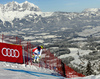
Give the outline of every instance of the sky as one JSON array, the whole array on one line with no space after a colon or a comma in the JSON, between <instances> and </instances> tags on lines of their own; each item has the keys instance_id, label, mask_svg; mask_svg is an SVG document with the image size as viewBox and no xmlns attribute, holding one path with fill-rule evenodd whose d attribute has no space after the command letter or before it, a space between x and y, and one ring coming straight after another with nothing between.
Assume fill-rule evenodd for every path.
<instances>
[{"instance_id":1,"label":"sky","mask_svg":"<svg viewBox=\"0 0 100 79\"><path fill-rule=\"evenodd\" d=\"M57 11L68 12L81 12L85 9L90 8L100 8L100 0L27 0L28 2L30 2L38 6L42 12L53 12ZM4 0L0 0L0 4L5 4L9 2L15 1L19 3L21 3L25 2L26 0Z\"/></svg>"}]
</instances>

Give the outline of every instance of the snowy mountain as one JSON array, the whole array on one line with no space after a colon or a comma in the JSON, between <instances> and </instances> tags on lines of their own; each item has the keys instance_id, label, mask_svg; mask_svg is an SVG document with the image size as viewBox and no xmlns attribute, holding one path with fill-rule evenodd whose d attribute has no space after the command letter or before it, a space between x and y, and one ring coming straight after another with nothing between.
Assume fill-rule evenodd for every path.
<instances>
[{"instance_id":1,"label":"snowy mountain","mask_svg":"<svg viewBox=\"0 0 100 79\"><path fill-rule=\"evenodd\" d=\"M11 35L15 35L20 37L24 39L32 42L36 44L51 44L57 41L68 38L79 37L83 37L83 39L86 38L91 35L96 37L100 37L99 29L100 23L100 19L99 21L100 15L100 13L98 8L95 8L87 9L80 13L72 12L41 12L38 6L37 6L32 3L26 1L22 3L18 3L14 1L3 5L4 4L0 4L0 33L2 34Z\"/></svg>"},{"instance_id":2,"label":"snowy mountain","mask_svg":"<svg viewBox=\"0 0 100 79\"><path fill-rule=\"evenodd\" d=\"M82 12L96 12L100 11L100 8L89 8L87 9L86 9Z\"/></svg>"},{"instance_id":3,"label":"snowy mountain","mask_svg":"<svg viewBox=\"0 0 100 79\"><path fill-rule=\"evenodd\" d=\"M100 70L99 65L99 61L98 63L100 55L99 49L100 41L100 19L100 9L98 8L85 9L84 11L80 13L72 12L41 12L41 11L38 6L26 1L24 3L20 3L20 4L14 1L9 3L2 5L4 4L0 4L0 34L3 34L13 36L17 36L25 40L29 41L35 45L41 45L39 44L47 45L48 48L51 47L52 51L54 49L55 54L61 59L63 59L65 62L70 64L74 66L79 68L82 69L84 69L80 71L86 70L85 69L89 58L90 61L92 58L92 61L91 61L94 65L93 64L93 68L97 74L98 74ZM83 78L84 79L96 79L100 78L99 76L92 76ZM67 62L66 61L66 60L70 60L71 63ZM79 54L78 56L78 52L79 50ZM48 46L48 45L50 45L52 46ZM29 77L25 78L27 79ZM84 62L81 61L86 61ZM57 51L57 55L56 53ZM32 75L31 77L33 77ZM76 79L78 79L77 77ZM22 76L21 77L22 79Z\"/></svg>"},{"instance_id":4,"label":"snowy mountain","mask_svg":"<svg viewBox=\"0 0 100 79\"><path fill-rule=\"evenodd\" d=\"M96 8L86 9L82 12L81 13L71 12L41 12L38 6L37 6L32 3L26 1L22 3L18 3L14 1L3 5L4 4L0 4L0 33L6 34L9 35L16 35L23 38L23 39L28 40L33 42L42 43L53 43L59 40L67 38L73 38L75 36L87 37L92 35L93 36L99 37L100 35L99 30L100 22L99 17L100 19L100 12L99 8ZM52 38L52 41L49 39Z\"/></svg>"},{"instance_id":5,"label":"snowy mountain","mask_svg":"<svg viewBox=\"0 0 100 79\"><path fill-rule=\"evenodd\" d=\"M27 15L32 14L34 15L34 12L38 13L39 12L40 13L41 12L38 6L35 5L29 2L25 1L24 3L20 3L20 4L14 1L12 2L8 2L10 3L4 4L5 5L0 4L0 17L1 15L0 19L3 21L11 21L15 19L13 18L21 18Z\"/></svg>"},{"instance_id":6,"label":"snowy mountain","mask_svg":"<svg viewBox=\"0 0 100 79\"><path fill-rule=\"evenodd\" d=\"M12 2L10 2L6 4L2 5L3 4L0 5L2 12L15 11L23 11L27 10L32 11L40 11L39 7L27 1L25 1L25 2L20 4L14 1Z\"/></svg>"}]
</instances>

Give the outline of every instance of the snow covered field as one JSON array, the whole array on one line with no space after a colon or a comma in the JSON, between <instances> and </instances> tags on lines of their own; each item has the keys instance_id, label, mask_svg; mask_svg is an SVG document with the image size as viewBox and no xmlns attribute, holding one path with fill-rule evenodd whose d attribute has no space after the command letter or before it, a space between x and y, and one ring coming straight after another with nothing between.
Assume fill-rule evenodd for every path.
<instances>
[{"instance_id":1,"label":"snow covered field","mask_svg":"<svg viewBox=\"0 0 100 79\"><path fill-rule=\"evenodd\" d=\"M82 61L80 60L79 56L81 56L89 54L91 51L92 50L82 50L78 48L69 48L71 53L69 54L64 54L59 56L60 60L61 58L65 58L71 56L75 59L74 60L70 62L75 66L75 62L77 64L81 64L82 62L86 63L83 65L87 65L87 61L86 60ZM79 55L78 56L78 54L79 54Z\"/></svg>"},{"instance_id":2,"label":"snow covered field","mask_svg":"<svg viewBox=\"0 0 100 79\"><path fill-rule=\"evenodd\" d=\"M4 62L0 62L0 79L100 79L100 75L94 76L93 75L81 78L82 77L76 78L65 78L61 76L57 75L57 73L51 70L43 68L41 68L34 66L28 66L30 65L25 66L25 64L20 64L12 63Z\"/></svg>"},{"instance_id":3,"label":"snow covered field","mask_svg":"<svg viewBox=\"0 0 100 79\"><path fill-rule=\"evenodd\" d=\"M30 65L25 66L25 64L20 64L12 63L4 62L0 62L0 79L63 79L65 78L59 75L55 72L51 70L43 68L41 68L34 66L28 66Z\"/></svg>"},{"instance_id":4,"label":"snow covered field","mask_svg":"<svg viewBox=\"0 0 100 79\"><path fill-rule=\"evenodd\" d=\"M82 77L76 78L69 78L72 79L100 79L100 75L94 76L95 75L90 75L92 76L89 76L81 78Z\"/></svg>"}]
</instances>

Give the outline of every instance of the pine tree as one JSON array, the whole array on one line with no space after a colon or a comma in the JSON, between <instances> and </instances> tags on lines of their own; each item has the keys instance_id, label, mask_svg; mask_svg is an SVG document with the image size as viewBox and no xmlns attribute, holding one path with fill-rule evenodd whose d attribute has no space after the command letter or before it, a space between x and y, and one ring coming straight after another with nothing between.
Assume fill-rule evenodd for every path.
<instances>
[{"instance_id":1,"label":"pine tree","mask_svg":"<svg viewBox=\"0 0 100 79\"><path fill-rule=\"evenodd\" d=\"M86 74L87 76L92 74L93 72L92 67L90 61L88 61L86 69Z\"/></svg>"}]
</instances>

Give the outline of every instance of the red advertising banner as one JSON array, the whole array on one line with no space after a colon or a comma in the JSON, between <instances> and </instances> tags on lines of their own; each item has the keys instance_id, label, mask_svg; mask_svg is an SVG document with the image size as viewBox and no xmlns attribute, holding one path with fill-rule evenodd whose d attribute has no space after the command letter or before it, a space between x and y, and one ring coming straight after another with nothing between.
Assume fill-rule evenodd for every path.
<instances>
[{"instance_id":1,"label":"red advertising banner","mask_svg":"<svg viewBox=\"0 0 100 79\"><path fill-rule=\"evenodd\" d=\"M22 50L22 46L20 45L16 45L4 43L0 43L0 61L12 62L17 63L23 63L23 57Z\"/></svg>"}]
</instances>

